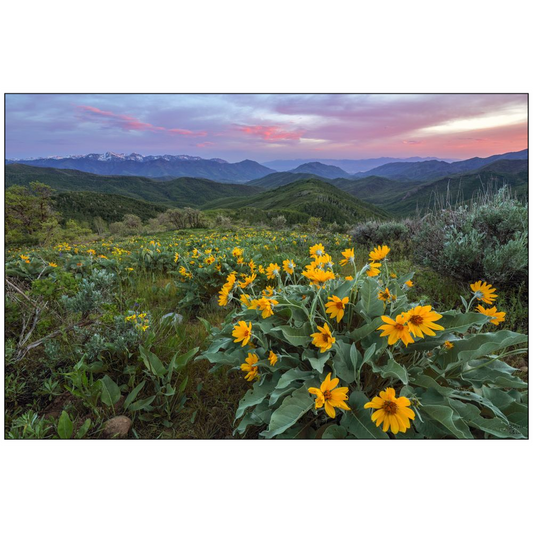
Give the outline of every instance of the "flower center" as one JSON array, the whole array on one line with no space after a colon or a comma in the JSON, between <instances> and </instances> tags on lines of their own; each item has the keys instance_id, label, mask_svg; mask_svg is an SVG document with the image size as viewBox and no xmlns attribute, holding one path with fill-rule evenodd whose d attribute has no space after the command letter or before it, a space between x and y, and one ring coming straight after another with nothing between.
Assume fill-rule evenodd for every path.
<instances>
[{"instance_id":1,"label":"flower center","mask_svg":"<svg viewBox=\"0 0 533 533\"><path fill-rule=\"evenodd\" d=\"M323 392L324 398L326 400L332 399L331 398L332 396L331 391L327 390Z\"/></svg>"},{"instance_id":2,"label":"flower center","mask_svg":"<svg viewBox=\"0 0 533 533\"><path fill-rule=\"evenodd\" d=\"M401 331L403 331L404 327L402 324L398 323L396 323L394 327L398 330Z\"/></svg>"},{"instance_id":3,"label":"flower center","mask_svg":"<svg viewBox=\"0 0 533 533\"><path fill-rule=\"evenodd\" d=\"M325 343L329 343L329 339L330 339L329 335L324 333L325 334L322 334L324 344Z\"/></svg>"},{"instance_id":4,"label":"flower center","mask_svg":"<svg viewBox=\"0 0 533 533\"><path fill-rule=\"evenodd\" d=\"M418 315L414 315L410 318L410 322L415 325L417 326L423 323L424 320L423 317L422 317Z\"/></svg>"},{"instance_id":5,"label":"flower center","mask_svg":"<svg viewBox=\"0 0 533 533\"><path fill-rule=\"evenodd\" d=\"M244 332L244 336L246 337L250 336L251 332L252 331L247 330Z\"/></svg>"},{"instance_id":6,"label":"flower center","mask_svg":"<svg viewBox=\"0 0 533 533\"><path fill-rule=\"evenodd\" d=\"M392 415L396 414L397 410L397 406L395 402L389 401L385 401L383 405L383 410L387 413L391 415Z\"/></svg>"},{"instance_id":7,"label":"flower center","mask_svg":"<svg viewBox=\"0 0 533 533\"><path fill-rule=\"evenodd\" d=\"M341 302L337 302L336 305L336 307L340 310L344 309L344 304Z\"/></svg>"}]
</instances>

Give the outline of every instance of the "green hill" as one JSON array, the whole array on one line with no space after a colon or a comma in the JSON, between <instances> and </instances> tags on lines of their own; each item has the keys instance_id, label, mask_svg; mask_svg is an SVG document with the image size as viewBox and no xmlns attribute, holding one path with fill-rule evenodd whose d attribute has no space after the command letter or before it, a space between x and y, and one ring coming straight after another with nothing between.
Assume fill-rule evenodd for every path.
<instances>
[{"instance_id":1,"label":"green hill","mask_svg":"<svg viewBox=\"0 0 533 533\"><path fill-rule=\"evenodd\" d=\"M148 178L135 176L102 176L75 170L33 167L19 164L5 165L5 186L18 185L27 185L33 181L38 181L48 185L57 192L93 192L120 195L147 202L160 203L170 207L200 207L203 203L220 198L234 196L247 196L256 194L262 190L260 188L246 185L221 183L201 178L182 177L166 181L159 181Z\"/></svg>"},{"instance_id":2,"label":"green hill","mask_svg":"<svg viewBox=\"0 0 533 533\"><path fill-rule=\"evenodd\" d=\"M325 178L311 173L299 173L286 171L288 172L279 172L273 173L261 178L248 182L248 185L261 187L265 189L274 189L294 182L303 180L316 179L328 182L333 182L329 178Z\"/></svg>"},{"instance_id":3,"label":"green hill","mask_svg":"<svg viewBox=\"0 0 533 533\"><path fill-rule=\"evenodd\" d=\"M319 217L326 223L336 222L340 224L345 222L352 223L368 219L384 219L390 217L384 210L348 195L336 187L318 179L305 179L246 198L227 198L205 204L202 209L227 209L231 210L254 209L265 211L270 211L274 214L284 211L298 213L306 218L313 217Z\"/></svg>"},{"instance_id":4,"label":"green hill","mask_svg":"<svg viewBox=\"0 0 533 533\"><path fill-rule=\"evenodd\" d=\"M53 198L56 210L60 213L64 220L72 219L81 222L91 222L95 217L99 216L108 223L121 221L126 214L134 214L140 217L144 223L151 218L155 218L159 214L167 210L168 206L146 202L123 196L112 194L89 192L66 192L55 195Z\"/></svg>"},{"instance_id":5,"label":"green hill","mask_svg":"<svg viewBox=\"0 0 533 533\"><path fill-rule=\"evenodd\" d=\"M478 170L449 176L431 182L418 185L406 191L398 191L396 198L389 198L385 203L379 204L393 214L401 216L412 215L418 211L423 212L434 207L435 203L444 201L452 205L457 205L470 200L477 194L484 191L495 191L507 184L519 198L527 199L528 193L528 175L527 166L521 161L499 161ZM507 172L501 172L498 168L504 168Z\"/></svg>"}]
</instances>

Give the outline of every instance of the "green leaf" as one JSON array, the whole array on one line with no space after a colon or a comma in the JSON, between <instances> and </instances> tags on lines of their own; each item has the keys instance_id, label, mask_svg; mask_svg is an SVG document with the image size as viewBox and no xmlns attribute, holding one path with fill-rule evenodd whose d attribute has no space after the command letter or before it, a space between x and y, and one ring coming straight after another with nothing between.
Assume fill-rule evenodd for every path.
<instances>
[{"instance_id":1,"label":"green leaf","mask_svg":"<svg viewBox=\"0 0 533 533\"><path fill-rule=\"evenodd\" d=\"M157 397L154 395L148 398L139 400L135 402L130 405L128 411L133 412L138 411L144 409L148 410L152 410L154 408L150 408L151 404L154 400Z\"/></svg>"},{"instance_id":2,"label":"green leaf","mask_svg":"<svg viewBox=\"0 0 533 533\"><path fill-rule=\"evenodd\" d=\"M307 390L307 387L304 385L289 396L285 398L280 407L272 413L268 430L261 433L262 437L271 438L280 434L292 426L305 414L313 407L314 403L313 399Z\"/></svg>"},{"instance_id":3,"label":"green leaf","mask_svg":"<svg viewBox=\"0 0 533 533\"><path fill-rule=\"evenodd\" d=\"M322 439L343 439L347 438L347 431L345 427L339 425L333 424L326 429L322 435Z\"/></svg>"},{"instance_id":4,"label":"green leaf","mask_svg":"<svg viewBox=\"0 0 533 533\"><path fill-rule=\"evenodd\" d=\"M150 351L145 349L143 346L139 346L141 357L145 365L150 372L154 375L158 377L163 377L166 372L166 368L160 360L155 354Z\"/></svg>"},{"instance_id":5,"label":"green leaf","mask_svg":"<svg viewBox=\"0 0 533 533\"><path fill-rule=\"evenodd\" d=\"M371 364L373 371L378 373L384 378L390 377L395 378L399 380L405 385L409 384L409 379L407 371L403 366L398 363L393 359L389 359L386 365L381 367L376 366L372 361Z\"/></svg>"},{"instance_id":6,"label":"green leaf","mask_svg":"<svg viewBox=\"0 0 533 533\"><path fill-rule=\"evenodd\" d=\"M63 410L61 415L59 419L57 428L58 434L61 439L71 439L73 432L73 423L70 418L67 412Z\"/></svg>"},{"instance_id":7,"label":"green leaf","mask_svg":"<svg viewBox=\"0 0 533 533\"><path fill-rule=\"evenodd\" d=\"M124 403L124 410L128 409L129 406L135 399L144 386L146 382L147 381L143 381L133 389L128 395Z\"/></svg>"},{"instance_id":8,"label":"green leaf","mask_svg":"<svg viewBox=\"0 0 533 533\"><path fill-rule=\"evenodd\" d=\"M480 416L481 411L476 407L471 404L467 404L457 400L449 399L449 404L462 418L468 425L482 430L489 434L493 435L500 438L523 438L522 433L517 430L506 420L499 418L494 418L488 419Z\"/></svg>"},{"instance_id":9,"label":"green leaf","mask_svg":"<svg viewBox=\"0 0 533 533\"><path fill-rule=\"evenodd\" d=\"M384 302L378 299L379 286L376 280L368 277L363 283L360 292L360 300L354 309L367 318L371 319L375 317L383 315L385 307Z\"/></svg>"},{"instance_id":10,"label":"green leaf","mask_svg":"<svg viewBox=\"0 0 533 533\"><path fill-rule=\"evenodd\" d=\"M199 350L199 347L195 347L186 353L176 358L174 365L173 365L175 370L179 371L183 369Z\"/></svg>"},{"instance_id":11,"label":"green leaf","mask_svg":"<svg viewBox=\"0 0 533 533\"><path fill-rule=\"evenodd\" d=\"M76 439L80 439L84 437L88 431L91 425L91 419L87 419L84 423L79 429L76 434Z\"/></svg>"},{"instance_id":12,"label":"green leaf","mask_svg":"<svg viewBox=\"0 0 533 533\"><path fill-rule=\"evenodd\" d=\"M355 391L350 395L349 402L351 410L344 413L341 422L341 426L345 428L349 433L358 439L388 439L388 434L381 429L377 427L375 423L371 420L372 409L364 409L364 405L370 401L362 391Z\"/></svg>"},{"instance_id":13,"label":"green leaf","mask_svg":"<svg viewBox=\"0 0 533 533\"><path fill-rule=\"evenodd\" d=\"M295 328L288 326L279 326L271 330L274 331L280 331L285 339L293 346L307 346L312 340L311 336L312 332L310 324L306 323L302 328Z\"/></svg>"},{"instance_id":14,"label":"green leaf","mask_svg":"<svg viewBox=\"0 0 533 533\"><path fill-rule=\"evenodd\" d=\"M383 324L381 317L378 317L373 319L370 323L364 325L348 333L348 337L354 342L357 342L364 338L370 334L376 331L379 326Z\"/></svg>"},{"instance_id":15,"label":"green leaf","mask_svg":"<svg viewBox=\"0 0 533 533\"><path fill-rule=\"evenodd\" d=\"M455 363L450 363L446 368L446 373L454 368L461 367L463 362L471 361L511 346L527 343L528 339L527 335L513 332L506 330L501 330L496 332L477 334L465 339L456 341L453 348L448 351L449 360L455 360L459 362Z\"/></svg>"},{"instance_id":16,"label":"green leaf","mask_svg":"<svg viewBox=\"0 0 533 533\"><path fill-rule=\"evenodd\" d=\"M289 370L283 374L276 385L276 389L283 389L291 384L295 381L300 380L304 380L312 376L314 374L309 371L304 371L298 368L294 368Z\"/></svg>"},{"instance_id":17,"label":"green leaf","mask_svg":"<svg viewBox=\"0 0 533 533\"><path fill-rule=\"evenodd\" d=\"M356 378L356 369L361 358L361 357L354 344L348 344L341 340L339 340L334 347L336 353L333 359L333 367L337 376L346 384L350 384L354 382Z\"/></svg>"},{"instance_id":18,"label":"green leaf","mask_svg":"<svg viewBox=\"0 0 533 533\"><path fill-rule=\"evenodd\" d=\"M430 418L440 423L453 435L461 439L469 439L473 438L468 427L459 415L448 405L446 405L445 400L441 395L431 390L421 396L422 405L418 408Z\"/></svg>"},{"instance_id":19,"label":"green leaf","mask_svg":"<svg viewBox=\"0 0 533 533\"><path fill-rule=\"evenodd\" d=\"M313 369L322 374L324 366L331 356L331 349L321 354L317 349L316 351L307 349L302 352L302 358L309 361Z\"/></svg>"},{"instance_id":20,"label":"green leaf","mask_svg":"<svg viewBox=\"0 0 533 533\"><path fill-rule=\"evenodd\" d=\"M120 399L121 395L120 390L117 384L107 375L99 380L101 387L102 392L101 399L104 404L110 407L112 406Z\"/></svg>"},{"instance_id":21,"label":"green leaf","mask_svg":"<svg viewBox=\"0 0 533 533\"><path fill-rule=\"evenodd\" d=\"M260 404L274 389L276 384L274 381L265 381L259 385L258 381L254 384L252 389L248 390L239 403L235 417L236 420L243 416L247 408Z\"/></svg>"}]
</instances>

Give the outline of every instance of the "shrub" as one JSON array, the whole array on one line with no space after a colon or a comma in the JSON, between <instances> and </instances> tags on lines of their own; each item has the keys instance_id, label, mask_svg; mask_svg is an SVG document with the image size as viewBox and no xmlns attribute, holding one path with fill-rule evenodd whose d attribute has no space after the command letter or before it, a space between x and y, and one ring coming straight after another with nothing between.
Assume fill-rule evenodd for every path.
<instances>
[{"instance_id":1,"label":"shrub","mask_svg":"<svg viewBox=\"0 0 533 533\"><path fill-rule=\"evenodd\" d=\"M527 336L493 327L489 322L500 323L503 317L494 310L482 312L475 304L494 300L492 287L478 284L469 301L464 300L465 310L446 310L441 314L408 299L409 282L414 273L397 278L390 276L387 262L388 248L375 249L371 254L372 263L357 271L350 248L342 253L341 265L353 268L352 275L345 278L331 269L331 260L321 245L311 247L313 261L300 274L268 269L275 292L261 293L252 284L244 289L231 274L220 293L223 298L238 305L220 328L206 326L211 335L211 344L201 356L218 368L225 365L243 372L243 379L254 383L242 398L236 411L237 433L243 434L252 426L258 426L264 438L389 438L389 429L394 436L412 438L527 438L526 383L513 374L517 371L500 360L504 356L526 352L525 348L509 349L527 343Z\"/></svg>"},{"instance_id":2,"label":"shrub","mask_svg":"<svg viewBox=\"0 0 533 533\"><path fill-rule=\"evenodd\" d=\"M485 196L468 205L454 209L450 207L435 212L425 218L420 231L414 238L414 246L416 257L422 264L429 266L441 273L445 273L463 281L467 281L476 278L488 279L502 286L523 282L527 279L528 265L527 249L528 245L527 206L512 198L508 190L504 188L492 196Z\"/></svg>"},{"instance_id":3,"label":"shrub","mask_svg":"<svg viewBox=\"0 0 533 533\"><path fill-rule=\"evenodd\" d=\"M349 232L356 243L367 245L381 245L385 243L391 243L397 241L410 239L418 228L416 223L410 220L406 220L401 222L391 222L369 221L358 224Z\"/></svg>"}]
</instances>

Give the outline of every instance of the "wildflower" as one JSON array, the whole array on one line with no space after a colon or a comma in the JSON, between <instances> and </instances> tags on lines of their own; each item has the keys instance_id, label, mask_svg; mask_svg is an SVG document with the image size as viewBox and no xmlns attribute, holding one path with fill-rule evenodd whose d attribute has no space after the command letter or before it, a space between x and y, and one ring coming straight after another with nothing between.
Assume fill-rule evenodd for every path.
<instances>
[{"instance_id":1,"label":"wildflower","mask_svg":"<svg viewBox=\"0 0 533 533\"><path fill-rule=\"evenodd\" d=\"M481 305L476 306L476 310L480 313L492 318L490 321L491 324L497 325L505 320L506 312L497 312L496 306L486 309Z\"/></svg>"},{"instance_id":2,"label":"wildflower","mask_svg":"<svg viewBox=\"0 0 533 533\"><path fill-rule=\"evenodd\" d=\"M394 279L398 278L396 277L398 276L394 273L390 273L390 277Z\"/></svg>"},{"instance_id":3,"label":"wildflower","mask_svg":"<svg viewBox=\"0 0 533 533\"><path fill-rule=\"evenodd\" d=\"M244 346L250 341L251 337L252 330L252 326L251 322L247 325L245 321L239 321L237 326L236 324L231 335L235 337L234 343L242 342L242 346Z\"/></svg>"},{"instance_id":4,"label":"wildflower","mask_svg":"<svg viewBox=\"0 0 533 533\"><path fill-rule=\"evenodd\" d=\"M237 247L235 247L232 252L233 257L239 257L243 255L243 250Z\"/></svg>"},{"instance_id":5,"label":"wildflower","mask_svg":"<svg viewBox=\"0 0 533 533\"><path fill-rule=\"evenodd\" d=\"M407 288L412 288L414 285L414 283L410 280L409 280L405 282L405 286L409 287Z\"/></svg>"},{"instance_id":6,"label":"wildflower","mask_svg":"<svg viewBox=\"0 0 533 533\"><path fill-rule=\"evenodd\" d=\"M241 364L241 370L247 373L245 377L246 380L251 381L257 378L259 378L257 365L255 366L259 359L257 355L252 353L248 353L248 357L245 359L246 363Z\"/></svg>"},{"instance_id":7,"label":"wildflower","mask_svg":"<svg viewBox=\"0 0 533 533\"><path fill-rule=\"evenodd\" d=\"M57 264L52 262L51 262L47 264L50 265L48 266L55 268L57 267Z\"/></svg>"},{"instance_id":8,"label":"wildflower","mask_svg":"<svg viewBox=\"0 0 533 533\"><path fill-rule=\"evenodd\" d=\"M383 260L387 256L391 249L387 246L378 246L373 249L369 254L370 259L371 259L376 262L379 261Z\"/></svg>"},{"instance_id":9,"label":"wildflower","mask_svg":"<svg viewBox=\"0 0 533 533\"><path fill-rule=\"evenodd\" d=\"M327 281L335 278L334 272L330 271L325 271L320 269L305 267L308 269L302 273L303 276L308 278L311 282L311 283L320 288L324 286Z\"/></svg>"},{"instance_id":10,"label":"wildflower","mask_svg":"<svg viewBox=\"0 0 533 533\"><path fill-rule=\"evenodd\" d=\"M386 432L390 428L393 434L400 432L405 433L410 426L410 420L414 420L416 414L408 406L412 404L409 399L405 397L400 397L396 398L396 393L394 389L389 387L364 405L364 409L373 408L375 410L371 417L378 427L383 423L382 429Z\"/></svg>"},{"instance_id":11,"label":"wildflower","mask_svg":"<svg viewBox=\"0 0 533 533\"><path fill-rule=\"evenodd\" d=\"M129 272L133 271L135 269L131 267L127 267L125 270ZM80 263L77 265L79 266L82 264Z\"/></svg>"},{"instance_id":12,"label":"wildflower","mask_svg":"<svg viewBox=\"0 0 533 533\"><path fill-rule=\"evenodd\" d=\"M272 297L274 294L274 289L272 286L268 285L262 292L262 295L265 297Z\"/></svg>"},{"instance_id":13,"label":"wildflower","mask_svg":"<svg viewBox=\"0 0 533 533\"><path fill-rule=\"evenodd\" d=\"M311 247L309 252L311 257L313 257L316 259L321 256L325 254L324 246L320 243Z\"/></svg>"},{"instance_id":14,"label":"wildflower","mask_svg":"<svg viewBox=\"0 0 533 533\"><path fill-rule=\"evenodd\" d=\"M176 252L174 258L174 262L178 262L180 255L179 257L179 253Z\"/></svg>"},{"instance_id":15,"label":"wildflower","mask_svg":"<svg viewBox=\"0 0 533 533\"><path fill-rule=\"evenodd\" d=\"M138 315L135 314L125 317L125 320L126 322L134 320L138 317L136 316Z\"/></svg>"},{"instance_id":16,"label":"wildflower","mask_svg":"<svg viewBox=\"0 0 533 533\"><path fill-rule=\"evenodd\" d=\"M453 343L449 341L445 341L443 345L443 347L447 350L451 350L454 346L454 344Z\"/></svg>"},{"instance_id":17,"label":"wildflower","mask_svg":"<svg viewBox=\"0 0 533 533\"><path fill-rule=\"evenodd\" d=\"M492 304L495 299L497 298L497 294L495 294L496 288L492 287L493 286L485 282L479 281L470 285L472 291L477 299L482 301L488 304Z\"/></svg>"},{"instance_id":18,"label":"wildflower","mask_svg":"<svg viewBox=\"0 0 533 533\"><path fill-rule=\"evenodd\" d=\"M348 296L342 299L334 295L327 299L332 300L326 304L325 308L331 319L337 318L337 322L340 322L344 316L346 304L347 304L349 300Z\"/></svg>"},{"instance_id":19,"label":"wildflower","mask_svg":"<svg viewBox=\"0 0 533 533\"><path fill-rule=\"evenodd\" d=\"M345 280L352 280L354 279L353 276L347 276L346 275Z\"/></svg>"},{"instance_id":20,"label":"wildflower","mask_svg":"<svg viewBox=\"0 0 533 533\"><path fill-rule=\"evenodd\" d=\"M278 358L274 352L270 350L268 359L271 366L275 366L278 360Z\"/></svg>"},{"instance_id":21,"label":"wildflower","mask_svg":"<svg viewBox=\"0 0 533 533\"><path fill-rule=\"evenodd\" d=\"M262 311L262 318L266 318L274 314L273 306L278 304L278 301L271 299L264 298L264 297L258 300L253 300L250 309L258 309Z\"/></svg>"},{"instance_id":22,"label":"wildflower","mask_svg":"<svg viewBox=\"0 0 533 533\"><path fill-rule=\"evenodd\" d=\"M344 259L340 261L340 266L344 266L349 262L353 264L355 261L354 248L350 249L344 249L346 250L340 253L343 255Z\"/></svg>"},{"instance_id":23,"label":"wildflower","mask_svg":"<svg viewBox=\"0 0 533 533\"><path fill-rule=\"evenodd\" d=\"M241 289L243 289L247 287L252 284L256 277L256 274L254 274L250 276L245 276L245 277L244 281L238 283Z\"/></svg>"},{"instance_id":24,"label":"wildflower","mask_svg":"<svg viewBox=\"0 0 533 533\"><path fill-rule=\"evenodd\" d=\"M336 388L339 382L339 378L331 379L331 371L326 377L319 388L312 387L308 389L308 392L317 396L315 400L315 410L324 407L329 417L334 418L336 417L335 408L346 410L350 410L350 407L346 404L348 387L340 387Z\"/></svg>"},{"instance_id":25,"label":"wildflower","mask_svg":"<svg viewBox=\"0 0 533 533\"><path fill-rule=\"evenodd\" d=\"M27 262L29 260L29 256L24 255L20 255L20 258L23 260Z\"/></svg>"},{"instance_id":26,"label":"wildflower","mask_svg":"<svg viewBox=\"0 0 533 533\"><path fill-rule=\"evenodd\" d=\"M249 267L251 271L251 273L254 273L256 267L254 262L252 259L248 264Z\"/></svg>"},{"instance_id":27,"label":"wildflower","mask_svg":"<svg viewBox=\"0 0 533 533\"><path fill-rule=\"evenodd\" d=\"M292 275L294 272L295 267L295 263L291 260L287 260L289 259L283 261L283 269L287 274Z\"/></svg>"},{"instance_id":28,"label":"wildflower","mask_svg":"<svg viewBox=\"0 0 533 533\"><path fill-rule=\"evenodd\" d=\"M250 296L246 294L241 294L240 299L241 302L248 308L250 308L251 304L251 300L252 301Z\"/></svg>"},{"instance_id":29,"label":"wildflower","mask_svg":"<svg viewBox=\"0 0 533 533\"><path fill-rule=\"evenodd\" d=\"M223 286L219 293L218 305L222 307L226 306L228 304L229 294L229 289L225 286Z\"/></svg>"},{"instance_id":30,"label":"wildflower","mask_svg":"<svg viewBox=\"0 0 533 533\"><path fill-rule=\"evenodd\" d=\"M323 353L330 349L335 342L335 338L332 336L331 332L327 323L325 323L323 327L317 326L319 331L320 332L309 335L313 338L312 344L316 346L317 348L321 348L319 353Z\"/></svg>"},{"instance_id":31,"label":"wildflower","mask_svg":"<svg viewBox=\"0 0 533 533\"><path fill-rule=\"evenodd\" d=\"M273 279L276 277L275 276L279 275L280 269L279 265L277 264L272 264L272 262L266 270L267 275L267 279Z\"/></svg>"},{"instance_id":32,"label":"wildflower","mask_svg":"<svg viewBox=\"0 0 533 533\"><path fill-rule=\"evenodd\" d=\"M386 316L381 317L385 324L377 328L377 330L382 330L381 337L388 336L388 344L390 345L394 344L400 339L406 346L414 341L409 332L409 328L406 324L407 320L402 312L394 320L390 317Z\"/></svg>"},{"instance_id":33,"label":"wildflower","mask_svg":"<svg viewBox=\"0 0 533 533\"><path fill-rule=\"evenodd\" d=\"M379 291L378 295L378 299L383 301L386 302L391 299L392 296L388 288L384 288L386 289L383 291Z\"/></svg>"},{"instance_id":34,"label":"wildflower","mask_svg":"<svg viewBox=\"0 0 533 533\"><path fill-rule=\"evenodd\" d=\"M404 315L410 333L417 337L423 338L425 334L429 336L435 336L435 330L444 330L443 326L433 323L438 320L443 316L431 310L431 305L427 306L417 306L406 313Z\"/></svg>"},{"instance_id":35,"label":"wildflower","mask_svg":"<svg viewBox=\"0 0 533 533\"><path fill-rule=\"evenodd\" d=\"M370 277L374 277L380 274L379 266L380 267L381 267L381 263L380 263L373 262L368 265L367 275Z\"/></svg>"}]
</instances>

